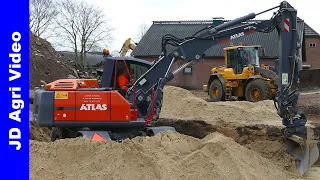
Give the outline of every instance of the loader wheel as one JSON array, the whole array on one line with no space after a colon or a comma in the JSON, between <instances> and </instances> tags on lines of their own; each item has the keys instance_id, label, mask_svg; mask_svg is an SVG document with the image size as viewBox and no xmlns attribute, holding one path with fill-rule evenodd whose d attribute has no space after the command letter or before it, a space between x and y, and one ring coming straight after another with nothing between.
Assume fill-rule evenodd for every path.
<instances>
[{"instance_id":1,"label":"loader wheel","mask_svg":"<svg viewBox=\"0 0 320 180\"><path fill-rule=\"evenodd\" d=\"M215 102L224 100L224 93L222 84L218 79L214 79L211 84L209 90L209 94L210 100L211 102Z\"/></svg>"},{"instance_id":2,"label":"loader wheel","mask_svg":"<svg viewBox=\"0 0 320 180\"><path fill-rule=\"evenodd\" d=\"M272 91L270 87L266 81L262 79L256 79L252 81L247 84L245 91L246 100L250 102L256 102L269 99L272 99L273 95L272 96Z\"/></svg>"},{"instance_id":3,"label":"loader wheel","mask_svg":"<svg viewBox=\"0 0 320 180\"><path fill-rule=\"evenodd\" d=\"M56 140L60 139L64 139L66 136L63 129L61 128L54 127L52 130L51 135L51 141L54 142Z\"/></svg>"}]
</instances>

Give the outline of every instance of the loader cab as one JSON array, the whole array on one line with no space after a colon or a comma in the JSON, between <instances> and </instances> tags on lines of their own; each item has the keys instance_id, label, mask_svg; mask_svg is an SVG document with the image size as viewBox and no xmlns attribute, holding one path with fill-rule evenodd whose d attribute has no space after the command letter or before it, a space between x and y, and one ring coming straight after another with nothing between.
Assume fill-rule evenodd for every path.
<instances>
[{"instance_id":1,"label":"loader cab","mask_svg":"<svg viewBox=\"0 0 320 180\"><path fill-rule=\"evenodd\" d=\"M235 74L242 74L244 68L247 67L251 64L251 65L259 67L260 66L259 57L259 50L260 46L257 45L253 46L242 46L242 42L241 44L240 42L238 46L233 46L231 43L230 47L224 48L225 58L225 63L228 68L232 68L233 69Z\"/></svg>"}]
</instances>

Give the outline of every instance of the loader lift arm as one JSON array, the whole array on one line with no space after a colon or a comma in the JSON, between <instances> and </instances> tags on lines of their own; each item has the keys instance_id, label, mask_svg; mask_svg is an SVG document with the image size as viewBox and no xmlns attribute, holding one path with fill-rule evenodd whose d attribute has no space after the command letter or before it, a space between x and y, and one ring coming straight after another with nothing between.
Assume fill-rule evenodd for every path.
<instances>
[{"instance_id":1,"label":"loader lift arm","mask_svg":"<svg viewBox=\"0 0 320 180\"><path fill-rule=\"evenodd\" d=\"M274 100L278 115L283 119L283 124L285 127L283 132L284 136L290 140L288 147L290 152L296 147L296 142L302 139L306 140L306 126L307 118L297 106L297 102L299 94L297 89L298 83L299 64L298 54L298 50L301 46L296 28L297 18L297 11L287 2L283 0L280 5L259 13L251 13L247 15L225 23L214 27L210 26L198 32L193 36L180 39L168 34L162 37L162 53L159 59L155 61L152 67L136 81L134 85L136 89L136 101L138 105L144 104L148 108L143 110L138 107L139 115L147 117L153 110L153 106L151 106L150 95L153 89L156 91L154 96L155 108L161 104L162 98L162 91L165 84L174 78L174 74L193 62L197 62L201 60L204 52L211 47L218 44L225 43L229 41L255 32L270 33L276 28L279 36L279 57L278 78L276 81L278 88L277 94ZM310 161L305 157L310 149L305 150L303 157L299 159L304 162L302 162L299 169L302 174L306 169L316 161L319 155L319 150L312 156ZM278 8L270 20L266 20L259 22L245 22L254 18L258 15ZM186 63L172 73L169 71L172 64L178 59L184 60ZM178 47L167 55L166 49L166 45L170 45ZM132 87L128 95L129 101L133 101ZM317 149L316 144L313 148Z\"/></svg>"}]
</instances>

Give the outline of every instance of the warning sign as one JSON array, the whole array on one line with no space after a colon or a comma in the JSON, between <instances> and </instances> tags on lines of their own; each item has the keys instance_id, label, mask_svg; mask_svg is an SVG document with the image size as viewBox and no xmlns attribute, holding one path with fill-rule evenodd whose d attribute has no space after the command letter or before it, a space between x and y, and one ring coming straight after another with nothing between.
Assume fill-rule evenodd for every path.
<instances>
[{"instance_id":1,"label":"warning sign","mask_svg":"<svg viewBox=\"0 0 320 180\"><path fill-rule=\"evenodd\" d=\"M103 138L100 134L96 133L95 132L91 138L92 140L96 141L100 141L101 142L106 141L105 138Z\"/></svg>"},{"instance_id":2,"label":"warning sign","mask_svg":"<svg viewBox=\"0 0 320 180\"><path fill-rule=\"evenodd\" d=\"M55 92L55 99L68 99L68 92Z\"/></svg>"}]
</instances>

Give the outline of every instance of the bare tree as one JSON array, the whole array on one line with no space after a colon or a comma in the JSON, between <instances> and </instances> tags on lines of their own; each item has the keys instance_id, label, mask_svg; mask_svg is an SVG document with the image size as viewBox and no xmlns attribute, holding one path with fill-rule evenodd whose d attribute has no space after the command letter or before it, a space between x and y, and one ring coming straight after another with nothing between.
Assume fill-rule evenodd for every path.
<instances>
[{"instance_id":1,"label":"bare tree","mask_svg":"<svg viewBox=\"0 0 320 180\"><path fill-rule=\"evenodd\" d=\"M56 24L60 27L61 31L61 37L66 43L70 45L64 45L66 47L73 48L75 55L75 60L79 63L80 67L85 68L86 66L86 53L99 48L107 46L107 44L112 42L113 38L111 34L114 29L107 23L107 19L103 12L100 8L88 3L84 1L67 0L63 0L58 3L59 16L56 19Z\"/></svg>"},{"instance_id":2,"label":"bare tree","mask_svg":"<svg viewBox=\"0 0 320 180\"><path fill-rule=\"evenodd\" d=\"M112 51L111 54L111 56L118 57L120 56L120 53L117 51Z\"/></svg>"},{"instance_id":3,"label":"bare tree","mask_svg":"<svg viewBox=\"0 0 320 180\"><path fill-rule=\"evenodd\" d=\"M33 32L36 36L40 37L41 36L45 33L50 33L50 26L52 22L53 19L57 16L58 12L56 9L56 7L55 3L51 0L30 0L30 19L29 23L31 32Z\"/></svg>"},{"instance_id":4,"label":"bare tree","mask_svg":"<svg viewBox=\"0 0 320 180\"><path fill-rule=\"evenodd\" d=\"M146 23L143 23L139 25L137 31L137 40L140 41L146 33L148 31L149 27Z\"/></svg>"}]
</instances>

